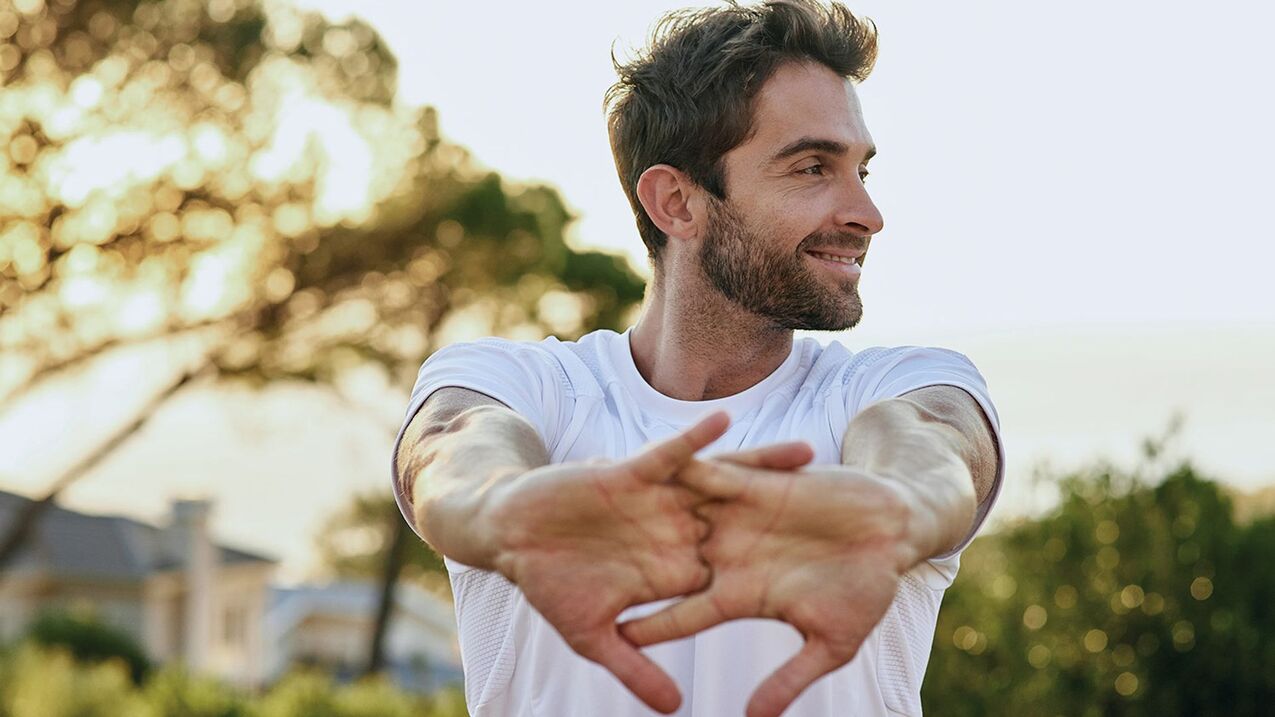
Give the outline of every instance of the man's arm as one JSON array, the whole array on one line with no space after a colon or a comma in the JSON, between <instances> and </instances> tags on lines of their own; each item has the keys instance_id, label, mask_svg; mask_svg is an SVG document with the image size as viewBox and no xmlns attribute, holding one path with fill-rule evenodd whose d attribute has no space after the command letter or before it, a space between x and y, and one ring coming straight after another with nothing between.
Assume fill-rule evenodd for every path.
<instances>
[{"instance_id":1,"label":"man's arm","mask_svg":"<svg viewBox=\"0 0 1275 717\"><path fill-rule=\"evenodd\" d=\"M396 458L400 492L408 499L416 531L440 553L476 568L494 570L498 551L497 539L489 510L493 497L500 487L530 470L550 463L547 451L532 424L500 402L481 393L461 388L442 388L431 395L406 428Z\"/></svg>"},{"instance_id":2,"label":"man's arm","mask_svg":"<svg viewBox=\"0 0 1275 717\"><path fill-rule=\"evenodd\" d=\"M473 567L496 571L518 586L526 599L578 654L605 667L649 707L667 713L676 710L681 700L677 685L652 660L620 637L615 620L628 607L703 589L711 575L699 558L698 545L708 529L690 510L701 498L668 479L692 461L695 453L723 435L730 421L721 411L626 460L551 464L542 440L532 425L516 412L479 393L453 388L436 391L409 425L395 460L402 494L408 498L418 532L442 554Z\"/></svg>"},{"instance_id":3,"label":"man's arm","mask_svg":"<svg viewBox=\"0 0 1275 717\"><path fill-rule=\"evenodd\" d=\"M991 496L998 465L998 453L991 425L978 403L966 391L954 386L943 385L924 388L872 404L856 415L847 428L842 451L843 464L866 470L894 481L901 487L908 519L905 539L912 544L918 561L944 553L959 544L968 535L976 516L976 508Z\"/></svg>"},{"instance_id":4,"label":"man's arm","mask_svg":"<svg viewBox=\"0 0 1275 717\"><path fill-rule=\"evenodd\" d=\"M982 477L986 445L979 449L977 432L962 400L947 390L925 390L870 404L849 423L843 445L843 465L814 465L799 471L746 454L722 455L693 463L678 474L678 481L717 500L697 510L713 527L700 552L713 570L711 587L659 612L621 625L623 635L638 646L684 637L732 619L761 616L786 621L804 635L804 647L763 682L751 697L747 714L757 717L777 717L813 681L850 661L893 603L901 576L922 560L957 546L968 533L976 512L975 475ZM990 495L992 480L986 480L983 495Z\"/></svg>"}]
</instances>

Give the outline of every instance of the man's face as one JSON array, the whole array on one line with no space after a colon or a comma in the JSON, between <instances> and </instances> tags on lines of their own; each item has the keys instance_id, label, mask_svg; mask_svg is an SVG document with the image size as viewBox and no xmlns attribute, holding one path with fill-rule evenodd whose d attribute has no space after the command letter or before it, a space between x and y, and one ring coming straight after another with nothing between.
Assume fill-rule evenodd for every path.
<instances>
[{"instance_id":1,"label":"man's face","mask_svg":"<svg viewBox=\"0 0 1275 717\"><path fill-rule=\"evenodd\" d=\"M709 227L699 250L703 270L714 287L734 303L787 329L839 330L854 327L863 316L857 288L860 267L843 263L846 258L863 256L872 235L881 230L883 219L863 187L866 165L874 151L852 84L820 65L790 63L779 68L761 89L756 102L752 136L724 156L727 196L725 203L708 197Z\"/></svg>"}]
</instances>

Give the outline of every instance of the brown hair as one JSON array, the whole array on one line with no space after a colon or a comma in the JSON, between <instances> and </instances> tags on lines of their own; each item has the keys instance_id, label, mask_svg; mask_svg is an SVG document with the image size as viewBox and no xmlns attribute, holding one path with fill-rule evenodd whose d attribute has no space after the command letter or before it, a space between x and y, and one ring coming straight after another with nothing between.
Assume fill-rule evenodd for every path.
<instances>
[{"instance_id":1,"label":"brown hair","mask_svg":"<svg viewBox=\"0 0 1275 717\"><path fill-rule=\"evenodd\" d=\"M814 61L845 77L861 81L870 73L876 57L876 27L869 20L861 20L837 2L826 7L814 0L770 0L754 6L742 6L730 0L726 7L674 11L662 16L652 32L649 46L628 64L611 57L619 78L605 95L610 141L621 184L633 208L640 234L654 263L668 239L651 220L637 198L637 181L646 169L659 163L675 166L720 200L727 196L721 156L745 141L752 131L752 106L759 89L781 64L788 61Z\"/></svg>"}]
</instances>

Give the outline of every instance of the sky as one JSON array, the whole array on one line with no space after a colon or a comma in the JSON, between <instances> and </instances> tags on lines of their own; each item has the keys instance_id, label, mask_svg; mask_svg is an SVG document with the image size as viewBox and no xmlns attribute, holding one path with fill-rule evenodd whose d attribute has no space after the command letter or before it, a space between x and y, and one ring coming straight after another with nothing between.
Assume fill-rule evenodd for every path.
<instances>
[{"instance_id":1,"label":"sky","mask_svg":"<svg viewBox=\"0 0 1275 717\"><path fill-rule=\"evenodd\" d=\"M872 0L851 5L878 24L881 40L878 67L858 91L878 150L868 187L887 219L861 281L865 320L848 334L819 336L851 346L921 344L951 347L968 355L984 375L1000 415L1008 455L1006 487L994 521L1047 508L1051 492L1030 479L1036 465L1079 466L1099 455L1130 463L1142 438L1162 431L1175 411L1186 418L1178 449L1220 480L1247 490L1275 483L1275 381L1275 307L1267 274L1275 264L1275 237L1265 212L1273 186L1275 108L1265 75L1275 64L1275 50L1263 35L1275 20L1275 7L1260 3L1077 2L1059 6L1003 0L955 4ZM356 6L399 58L399 102L437 106L443 134L510 179L554 184L580 218L573 230L576 245L626 253L639 268L645 259L608 148L600 100L614 78L608 53L637 46L666 3L450 3L365 1ZM387 488L390 440L408 396L372 376L339 397L310 387L283 384L259 394L194 388L164 407L140 435L66 493L68 507L162 521L170 498L199 494L215 498L214 528L226 541L283 558L285 578L300 579L313 567L313 536L352 491ZM180 368L171 350L158 346L120 357L0 411L0 485L33 494L75 458L59 448L59 435L102 436L129 411L117 386ZM303 0L339 19L351 3Z\"/></svg>"},{"instance_id":2,"label":"sky","mask_svg":"<svg viewBox=\"0 0 1275 717\"><path fill-rule=\"evenodd\" d=\"M1275 8L1263 3L1103 2L1088 0L1055 6L1016 2L930 3L873 0L851 4L853 10L877 22L881 50L875 72L859 88L869 128L879 146L868 187L887 219L860 287L868 310L860 329L1025 327L1160 322L1275 323L1275 303L1264 293L1266 273L1275 260L1275 236L1263 208L1274 185L1268 170L1275 161L1275 104L1266 90L1275 52L1263 33L1275 18ZM613 168L602 111L602 95L615 78L608 59L613 42L621 55L642 44L654 18L679 4L639 1L620 3L359 3L359 12L380 31L400 60L400 101L438 106L442 131L507 177L554 184L581 216L574 235L580 244L622 250L642 266L643 251ZM335 0L303 0L338 17L351 5Z\"/></svg>"}]
</instances>

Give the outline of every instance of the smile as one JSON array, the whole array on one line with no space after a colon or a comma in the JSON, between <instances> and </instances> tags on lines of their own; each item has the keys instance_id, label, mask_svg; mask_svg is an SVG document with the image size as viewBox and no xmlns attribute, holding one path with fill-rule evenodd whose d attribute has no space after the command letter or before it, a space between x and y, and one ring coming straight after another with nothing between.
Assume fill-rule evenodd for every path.
<instances>
[{"instance_id":1,"label":"smile","mask_svg":"<svg viewBox=\"0 0 1275 717\"><path fill-rule=\"evenodd\" d=\"M843 276L854 278L860 277L861 272L861 268L857 263L856 259L850 257L833 255L821 252L807 251L806 253L815 259L821 264Z\"/></svg>"}]
</instances>

